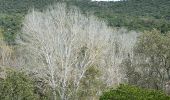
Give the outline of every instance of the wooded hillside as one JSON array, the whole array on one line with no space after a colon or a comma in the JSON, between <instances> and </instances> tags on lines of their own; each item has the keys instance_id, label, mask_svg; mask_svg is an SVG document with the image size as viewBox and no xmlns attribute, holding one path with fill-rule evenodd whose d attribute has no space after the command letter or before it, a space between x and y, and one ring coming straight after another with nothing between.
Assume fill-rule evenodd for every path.
<instances>
[{"instance_id":1,"label":"wooded hillside","mask_svg":"<svg viewBox=\"0 0 170 100\"><path fill-rule=\"evenodd\" d=\"M156 29L161 30L162 34L170 30L170 1L168 0L130 0L118 2L92 2L89 0L73 0L71 1L67 0L64 2L66 2L70 5L74 5L80 8L84 13L89 14L93 14L102 19L106 20L109 26L118 27L124 27L129 29L130 30L135 30L140 31ZM19 29L20 29L22 20L24 16L28 11L31 8L37 9L41 10L44 9L50 5L54 4L54 2L63 1L61 0L57 0L59 1L53 0L0 0L0 26L4 31L5 37L8 42L13 42L15 37L15 34L17 34Z\"/></svg>"}]
</instances>

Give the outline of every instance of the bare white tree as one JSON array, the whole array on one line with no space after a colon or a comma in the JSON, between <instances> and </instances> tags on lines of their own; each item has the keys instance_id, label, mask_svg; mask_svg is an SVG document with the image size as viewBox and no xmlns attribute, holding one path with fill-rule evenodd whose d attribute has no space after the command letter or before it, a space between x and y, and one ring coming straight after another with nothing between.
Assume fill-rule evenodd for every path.
<instances>
[{"instance_id":1,"label":"bare white tree","mask_svg":"<svg viewBox=\"0 0 170 100\"><path fill-rule=\"evenodd\" d=\"M80 13L80 11L75 8L68 10L64 4L58 4L58 5L51 7L45 11L41 12L33 11L27 15L23 24L23 34L21 34L20 40L22 40L21 44L26 47L25 52L32 54L28 60L29 66L33 66L43 78L46 78L50 86L52 87L53 91L54 100L56 100L57 95L59 95L60 99L65 100L70 99L70 97L76 94L79 88L80 82L84 75L87 69L98 61L102 55L107 45L111 33L112 33L110 29L104 23L99 21L92 16L86 17Z\"/></svg>"},{"instance_id":2,"label":"bare white tree","mask_svg":"<svg viewBox=\"0 0 170 100\"><path fill-rule=\"evenodd\" d=\"M24 21L22 30L23 34L18 38L18 43L24 47L25 61L26 62L25 66L30 68L38 73L40 77L46 79L47 83L52 87L53 91L53 98L54 100L58 99L57 96L62 100L67 100L71 98L76 99L77 93L79 89L81 79L83 78L86 71L90 66L97 65L99 66L99 69L103 70L102 80L106 82L108 86L118 82L119 84L121 81L121 77L122 79L124 74L120 73L121 68L118 67L125 55L131 52L131 48L133 47L133 43L131 46L131 40L126 39L126 35L124 34L118 35L118 31L113 32L105 23L99 20L92 16L87 17L81 14L80 11L75 8L67 8L65 4L58 4L55 6L53 6L46 10L47 11L40 12L32 10L29 14L27 14ZM118 48L116 43L120 44ZM118 53L116 53L118 49Z\"/></svg>"},{"instance_id":3,"label":"bare white tree","mask_svg":"<svg viewBox=\"0 0 170 100\"><path fill-rule=\"evenodd\" d=\"M111 35L110 40L108 44L107 52L105 52L105 56L103 56L103 62L101 66L106 66L102 68L104 69L103 70L104 76L103 74L103 79L106 82L107 86L114 86L119 85L119 84L124 82L127 81L125 72L126 69L121 66L123 60L128 58L132 59L133 55L133 47L134 47L139 33L137 33L133 31L128 32L127 30L122 28L123 29L114 30L113 33L115 33Z\"/></svg>"}]
</instances>

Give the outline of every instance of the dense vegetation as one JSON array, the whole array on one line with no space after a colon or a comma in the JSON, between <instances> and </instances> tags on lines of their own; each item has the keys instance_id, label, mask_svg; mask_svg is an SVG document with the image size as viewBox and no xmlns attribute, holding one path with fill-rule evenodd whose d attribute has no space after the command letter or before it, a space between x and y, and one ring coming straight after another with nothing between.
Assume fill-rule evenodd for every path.
<instances>
[{"instance_id":1,"label":"dense vegetation","mask_svg":"<svg viewBox=\"0 0 170 100\"><path fill-rule=\"evenodd\" d=\"M169 100L170 98L167 94L170 95L170 22L170 0L130 0L118 2L92 2L89 0L10 0L0 0L0 99L7 100L74 100L95 100L100 98L100 100ZM103 93L101 93L111 87L115 88ZM119 85L123 83L128 84L129 85Z\"/></svg>"},{"instance_id":2,"label":"dense vegetation","mask_svg":"<svg viewBox=\"0 0 170 100\"><path fill-rule=\"evenodd\" d=\"M97 16L106 20L110 26L119 27L125 27L131 30L141 30L139 31L147 30L151 30L154 28L161 30L162 33L169 31L170 27L170 10L169 12L170 6L170 1L168 0L124 0L126 1L118 2L95 2L91 3L87 1L84 1L76 2L76 5L80 7L83 11L87 12L91 11Z\"/></svg>"},{"instance_id":3,"label":"dense vegetation","mask_svg":"<svg viewBox=\"0 0 170 100\"><path fill-rule=\"evenodd\" d=\"M155 28L159 30L163 33L164 33L170 30L170 10L169 12L170 6L170 1L168 0L130 0L119 2L92 2L89 0L72 0L74 1L64 0L70 5L74 5L78 7L85 13L92 13L108 22L108 25L115 27L125 27L129 29L130 30L137 30L141 31L146 30L151 30ZM49 6L47 5L52 5L57 0L21 0L23 1L17 0L0 0L0 27L1 27L5 30L4 32L6 40L11 43L13 42L16 34L19 33L19 29L21 28L21 23L24 16L28 11L29 9L33 7L40 10L44 9ZM57 1L61 1L63 0L59 0Z\"/></svg>"},{"instance_id":4,"label":"dense vegetation","mask_svg":"<svg viewBox=\"0 0 170 100\"><path fill-rule=\"evenodd\" d=\"M38 9L43 9L43 7L47 6L53 3L56 0L21 0L23 1L19 0L0 0L0 27L4 30L4 34L6 41L10 43L10 44L14 44L14 41L17 33L18 35L21 28L21 24L25 14L29 11L29 9L33 8Z\"/></svg>"},{"instance_id":5,"label":"dense vegetation","mask_svg":"<svg viewBox=\"0 0 170 100\"><path fill-rule=\"evenodd\" d=\"M38 95L34 92L35 90L33 82L30 77L29 77L23 73L7 69L9 70L6 70L5 68L6 72L5 75L6 73L5 79L0 79L0 99L3 100L13 100L11 99L20 100L36 100L38 99ZM1 72L3 72L2 69Z\"/></svg>"},{"instance_id":6,"label":"dense vegetation","mask_svg":"<svg viewBox=\"0 0 170 100\"><path fill-rule=\"evenodd\" d=\"M100 100L169 100L170 98L170 97L165 95L162 91L158 91L146 89L144 89L134 86L125 85L121 85L115 89L112 89L108 91L103 93L103 94L100 98Z\"/></svg>"},{"instance_id":7,"label":"dense vegetation","mask_svg":"<svg viewBox=\"0 0 170 100\"><path fill-rule=\"evenodd\" d=\"M170 47L170 35L168 32L165 36L165 34L161 34L161 32L156 30L151 30L153 31L146 31L138 38L138 42L136 43L136 47L134 48L135 56L136 57L125 60L124 64L125 64L128 70L127 72L127 76L129 79L129 83L132 84L139 85L146 88L151 88L159 90L159 89L163 89L165 86L166 81L170 80L170 71L169 73L170 67ZM139 59L138 60L136 63L135 59Z\"/></svg>"}]
</instances>

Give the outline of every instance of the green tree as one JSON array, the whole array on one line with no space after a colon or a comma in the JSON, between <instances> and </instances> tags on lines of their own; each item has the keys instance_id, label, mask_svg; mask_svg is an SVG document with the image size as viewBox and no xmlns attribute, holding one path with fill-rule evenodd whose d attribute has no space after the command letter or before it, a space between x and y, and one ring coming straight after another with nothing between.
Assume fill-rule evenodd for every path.
<instances>
[{"instance_id":1,"label":"green tree","mask_svg":"<svg viewBox=\"0 0 170 100\"><path fill-rule=\"evenodd\" d=\"M170 34L161 34L161 32L156 30L152 30L154 31L145 31L139 38L135 48L134 49L135 54L133 58L135 58L130 62L126 62L125 64L129 71L132 68L131 73L127 73L129 83L134 83L135 81L135 84L144 87L156 89L164 89L165 83L170 80L170 39ZM134 75L138 77L134 79ZM127 64L130 63L129 65ZM135 79L137 80L134 80Z\"/></svg>"}]
</instances>

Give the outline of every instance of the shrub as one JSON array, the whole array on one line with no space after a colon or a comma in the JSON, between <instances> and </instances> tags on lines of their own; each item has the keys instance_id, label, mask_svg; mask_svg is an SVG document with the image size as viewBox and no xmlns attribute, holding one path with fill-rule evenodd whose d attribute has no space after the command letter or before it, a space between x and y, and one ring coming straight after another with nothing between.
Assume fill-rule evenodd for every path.
<instances>
[{"instance_id":1,"label":"shrub","mask_svg":"<svg viewBox=\"0 0 170 100\"><path fill-rule=\"evenodd\" d=\"M28 76L21 72L13 71L9 70L11 71L7 71L5 76L6 76L5 78L0 80L0 100L37 100L38 98L38 97L35 93L34 91L34 87L33 82Z\"/></svg>"},{"instance_id":2,"label":"shrub","mask_svg":"<svg viewBox=\"0 0 170 100\"><path fill-rule=\"evenodd\" d=\"M110 91L104 92L102 96L100 96L100 100L170 100L170 97L165 94L161 91L154 90L144 89L134 86L124 85L120 85L118 88L109 90Z\"/></svg>"}]
</instances>

